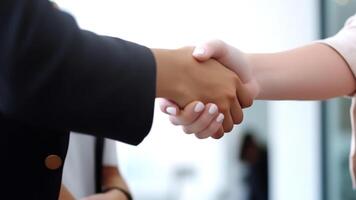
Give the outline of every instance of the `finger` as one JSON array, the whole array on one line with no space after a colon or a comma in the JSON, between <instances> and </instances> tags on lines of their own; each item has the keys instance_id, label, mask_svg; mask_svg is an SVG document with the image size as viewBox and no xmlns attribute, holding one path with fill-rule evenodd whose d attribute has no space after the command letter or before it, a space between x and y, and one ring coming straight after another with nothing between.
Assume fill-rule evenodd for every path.
<instances>
[{"instance_id":1,"label":"finger","mask_svg":"<svg viewBox=\"0 0 356 200\"><path fill-rule=\"evenodd\" d=\"M200 116L202 112L205 108L205 106L202 102L198 101L194 101L194 102L188 104L184 109L185 110L181 110L179 114L174 116L172 115L171 114L170 119L171 123L175 124L176 125L182 125L186 126L190 125L195 122L196 119Z\"/></svg>"},{"instance_id":2,"label":"finger","mask_svg":"<svg viewBox=\"0 0 356 200\"><path fill-rule=\"evenodd\" d=\"M207 128L200 132L196 133L196 137L200 139L204 139L214 135L217 131L221 128L224 117L224 116L221 112L211 123Z\"/></svg>"},{"instance_id":3,"label":"finger","mask_svg":"<svg viewBox=\"0 0 356 200\"><path fill-rule=\"evenodd\" d=\"M195 122L189 125L185 126L183 130L187 133L189 134L194 133L198 133L207 128L211 123L214 118L219 114L218 111L218 107L214 104L209 104L205 107L207 108L202 113L195 121Z\"/></svg>"},{"instance_id":4,"label":"finger","mask_svg":"<svg viewBox=\"0 0 356 200\"><path fill-rule=\"evenodd\" d=\"M225 46L226 46L224 42L220 40L212 40L200 45L198 45L196 46L193 52L193 56L199 61L205 61L211 58L214 58L218 60L226 51Z\"/></svg>"},{"instance_id":5,"label":"finger","mask_svg":"<svg viewBox=\"0 0 356 200\"><path fill-rule=\"evenodd\" d=\"M232 117L230 111L230 110L224 112L223 113L225 117L223 123L223 128L225 132L229 132L232 131L233 127L233 122Z\"/></svg>"},{"instance_id":6,"label":"finger","mask_svg":"<svg viewBox=\"0 0 356 200\"><path fill-rule=\"evenodd\" d=\"M224 132L223 126L221 126L217 132L211 137L215 139L220 139L222 136L223 138Z\"/></svg>"},{"instance_id":7,"label":"finger","mask_svg":"<svg viewBox=\"0 0 356 200\"><path fill-rule=\"evenodd\" d=\"M193 56L199 61L205 61L211 58L215 59L226 67L230 69L236 73L241 79L243 83L248 83L252 78L252 73L251 69L248 69L249 66L248 59L246 59L245 54L238 49L231 46L220 40L212 40L200 45L195 48L193 52Z\"/></svg>"},{"instance_id":8,"label":"finger","mask_svg":"<svg viewBox=\"0 0 356 200\"><path fill-rule=\"evenodd\" d=\"M180 111L180 110L177 104L176 104L172 101L162 98L159 99L160 110L165 113L169 115L178 115Z\"/></svg>"},{"instance_id":9,"label":"finger","mask_svg":"<svg viewBox=\"0 0 356 200\"><path fill-rule=\"evenodd\" d=\"M243 112L240 105L239 101L236 99L234 99L234 101L231 105L230 111L234 124L240 124L242 122L243 118Z\"/></svg>"},{"instance_id":10,"label":"finger","mask_svg":"<svg viewBox=\"0 0 356 200\"><path fill-rule=\"evenodd\" d=\"M241 108L243 108L250 107L253 103L253 97L250 92L241 81L238 76L237 78L236 76L236 84L235 82L236 88L236 94Z\"/></svg>"},{"instance_id":11,"label":"finger","mask_svg":"<svg viewBox=\"0 0 356 200\"><path fill-rule=\"evenodd\" d=\"M215 139L220 139L224 134L224 130L222 126L223 125L221 125L217 132L212 135L211 137Z\"/></svg>"}]
</instances>

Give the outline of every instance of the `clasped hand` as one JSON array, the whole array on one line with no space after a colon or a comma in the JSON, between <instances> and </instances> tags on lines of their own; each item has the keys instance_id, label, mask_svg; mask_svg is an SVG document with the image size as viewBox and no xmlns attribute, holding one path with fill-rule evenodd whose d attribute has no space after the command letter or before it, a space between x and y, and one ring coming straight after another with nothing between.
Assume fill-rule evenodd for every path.
<instances>
[{"instance_id":1,"label":"clasped hand","mask_svg":"<svg viewBox=\"0 0 356 200\"><path fill-rule=\"evenodd\" d=\"M258 90L257 85L252 77L252 73L248 65L248 61L240 51L231 47L219 40L215 40L197 47L190 52L190 56L197 61L201 66L197 70L193 66L186 71L186 81L191 83L191 80L195 80L194 76L200 76L199 81L204 82L204 87L199 88L202 84L189 84L198 87L194 89L190 88L185 91L200 91L200 95L190 95L195 101L186 102L176 101L180 97L175 97L171 99L163 99L160 103L161 110L170 115L170 121L176 125L182 125L184 132L189 134L193 133L199 138L203 138L212 137L217 139L223 136L224 132L230 132L235 124L241 123L243 119L243 114L242 109L251 106L253 98L257 95ZM183 98L186 94L180 96ZM186 66L191 66L187 63Z\"/></svg>"}]
</instances>

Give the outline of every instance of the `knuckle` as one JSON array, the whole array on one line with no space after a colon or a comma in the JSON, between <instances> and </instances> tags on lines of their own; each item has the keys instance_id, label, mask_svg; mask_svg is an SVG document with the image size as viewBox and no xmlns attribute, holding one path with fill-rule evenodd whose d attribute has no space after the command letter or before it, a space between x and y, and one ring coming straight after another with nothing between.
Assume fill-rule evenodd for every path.
<instances>
[{"instance_id":1,"label":"knuckle","mask_svg":"<svg viewBox=\"0 0 356 200\"><path fill-rule=\"evenodd\" d=\"M199 139L203 139L206 138L203 133L202 131L201 133L198 133L194 135Z\"/></svg>"},{"instance_id":2,"label":"knuckle","mask_svg":"<svg viewBox=\"0 0 356 200\"><path fill-rule=\"evenodd\" d=\"M224 128L225 132L231 132L233 128L233 124L231 123L229 123L225 125Z\"/></svg>"},{"instance_id":3,"label":"knuckle","mask_svg":"<svg viewBox=\"0 0 356 200\"><path fill-rule=\"evenodd\" d=\"M253 97L252 99L251 95L249 95L245 97L242 97L242 99L240 99L241 105L242 108L246 108L252 106L253 102Z\"/></svg>"},{"instance_id":4,"label":"knuckle","mask_svg":"<svg viewBox=\"0 0 356 200\"><path fill-rule=\"evenodd\" d=\"M253 104L253 98L250 96L249 96L246 101L246 104L244 105L245 109L247 107L251 107Z\"/></svg>"},{"instance_id":5,"label":"knuckle","mask_svg":"<svg viewBox=\"0 0 356 200\"><path fill-rule=\"evenodd\" d=\"M215 131L216 133L216 127L214 126L210 126L205 132L204 130L204 135L207 135L208 137L213 135L214 133Z\"/></svg>"},{"instance_id":6,"label":"knuckle","mask_svg":"<svg viewBox=\"0 0 356 200\"><path fill-rule=\"evenodd\" d=\"M229 106L225 104L224 104L220 106L220 112L224 113L225 117L226 115L227 114L229 110Z\"/></svg>"},{"instance_id":7,"label":"knuckle","mask_svg":"<svg viewBox=\"0 0 356 200\"><path fill-rule=\"evenodd\" d=\"M234 101L236 98L236 94L234 92L230 92L227 94L227 98L229 101L230 102Z\"/></svg>"},{"instance_id":8,"label":"knuckle","mask_svg":"<svg viewBox=\"0 0 356 200\"><path fill-rule=\"evenodd\" d=\"M235 121L236 125L237 124L243 123L242 122L244 118L244 116L243 112L239 112L239 113L236 120Z\"/></svg>"},{"instance_id":9,"label":"knuckle","mask_svg":"<svg viewBox=\"0 0 356 200\"><path fill-rule=\"evenodd\" d=\"M192 125L194 123L193 119L192 119L189 117L184 116L180 118L178 118L180 123L177 125L187 126Z\"/></svg>"},{"instance_id":10,"label":"knuckle","mask_svg":"<svg viewBox=\"0 0 356 200\"><path fill-rule=\"evenodd\" d=\"M219 139L223 137L223 134L221 133L217 133L213 135L212 138L217 139Z\"/></svg>"},{"instance_id":11,"label":"knuckle","mask_svg":"<svg viewBox=\"0 0 356 200\"><path fill-rule=\"evenodd\" d=\"M219 49L223 55L227 52L226 51L225 47L226 45L224 41L220 39L216 39L212 41L214 42L212 43L216 43L215 44Z\"/></svg>"},{"instance_id":12,"label":"knuckle","mask_svg":"<svg viewBox=\"0 0 356 200\"><path fill-rule=\"evenodd\" d=\"M192 134L193 132L194 131L190 130L190 128L183 126L182 130L183 128L183 132L185 132L187 134Z\"/></svg>"},{"instance_id":13,"label":"knuckle","mask_svg":"<svg viewBox=\"0 0 356 200\"><path fill-rule=\"evenodd\" d=\"M176 117L171 116L170 115L169 120L172 124L176 126L181 125L183 124L178 123L178 121Z\"/></svg>"},{"instance_id":14,"label":"knuckle","mask_svg":"<svg viewBox=\"0 0 356 200\"><path fill-rule=\"evenodd\" d=\"M220 47L223 43L224 42L220 39L219 39L213 38L215 39L212 39L206 43L209 45L212 45L218 47Z\"/></svg>"},{"instance_id":15,"label":"knuckle","mask_svg":"<svg viewBox=\"0 0 356 200\"><path fill-rule=\"evenodd\" d=\"M226 130L227 132L231 132L233 129L233 125L229 125Z\"/></svg>"}]
</instances>

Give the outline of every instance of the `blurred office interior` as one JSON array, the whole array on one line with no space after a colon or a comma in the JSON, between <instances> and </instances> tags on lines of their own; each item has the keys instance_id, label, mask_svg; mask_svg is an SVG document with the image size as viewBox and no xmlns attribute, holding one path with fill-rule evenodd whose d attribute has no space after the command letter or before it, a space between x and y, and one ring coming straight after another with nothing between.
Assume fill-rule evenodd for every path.
<instances>
[{"instance_id":1,"label":"blurred office interior","mask_svg":"<svg viewBox=\"0 0 356 200\"><path fill-rule=\"evenodd\" d=\"M129 184L136 200L249 200L250 191L247 176L250 164L241 161L242 140L247 132L251 133L260 147L266 147L268 158L268 192L270 200L347 200L356 199L356 194L352 190L348 170L348 155L350 139L349 107L350 99L340 98L324 102L304 102L292 101L272 102L256 101L252 107L246 110L244 122L220 140L199 140L192 136L184 134L181 129L170 124L167 117L156 108L152 131L142 144L136 147L118 143L119 162L121 170ZM299 46L318 39L333 35L341 28L347 18L356 12L356 1L350 0L167 0L55 0L61 8L73 14L81 27L95 32L134 41L151 47L172 48L195 44L214 38L219 38L247 52L274 52Z\"/></svg>"}]
</instances>

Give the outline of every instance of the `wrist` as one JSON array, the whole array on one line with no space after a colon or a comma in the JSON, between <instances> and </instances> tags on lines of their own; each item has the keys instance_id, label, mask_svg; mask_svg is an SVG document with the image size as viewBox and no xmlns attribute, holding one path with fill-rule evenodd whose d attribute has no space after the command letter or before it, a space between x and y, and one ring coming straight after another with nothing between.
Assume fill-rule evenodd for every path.
<instances>
[{"instance_id":1,"label":"wrist","mask_svg":"<svg viewBox=\"0 0 356 200\"><path fill-rule=\"evenodd\" d=\"M259 80L258 79L258 70L256 67L256 63L254 62L254 58L253 54L244 54L248 64L247 64L250 69L251 74L251 78L249 82L246 84L251 94L254 99L258 99L260 97L261 89L261 85Z\"/></svg>"},{"instance_id":2,"label":"wrist","mask_svg":"<svg viewBox=\"0 0 356 200\"><path fill-rule=\"evenodd\" d=\"M156 84L156 97L166 98L171 100L175 100L181 96L183 92L181 88L182 83L183 79L183 75L185 70L184 67L186 67L182 63L182 58L180 57L181 53L177 50L159 49L152 49L156 62L157 73Z\"/></svg>"},{"instance_id":3,"label":"wrist","mask_svg":"<svg viewBox=\"0 0 356 200\"><path fill-rule=\"evenodd\" d=\"M112 199L122 199L124 198L128 200L132 200L133 199L132 196L128 190L127 192L127 190L120 187L116 187L117 186L113 187L108 187L104 189L103 188L103 192L110 195L111 196L116 197Z\"/></svg>"},{"instance_id":4,"label":"wrist","mask_svg":"<svg viewBox=\"0 0 356 200\"><path fill-rule=\"evenodd\" d=\"M260 88L259 82L258 82L256 78L254 65L253 58L251 55L244 52L237 48L230 45L224 43L220 49L220 56L218 56L218 58L219 62L223 64L229 68L236 73L246 88L249 92L251 97L254 99L259 96Z\"/></svg>"}]
</instances>

